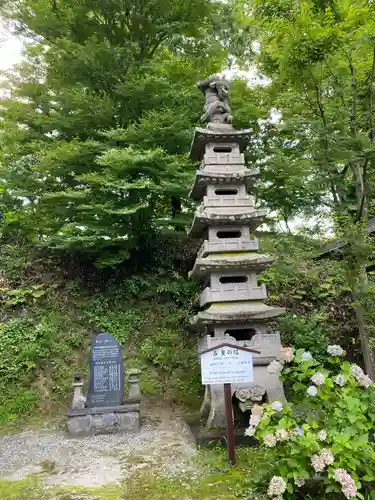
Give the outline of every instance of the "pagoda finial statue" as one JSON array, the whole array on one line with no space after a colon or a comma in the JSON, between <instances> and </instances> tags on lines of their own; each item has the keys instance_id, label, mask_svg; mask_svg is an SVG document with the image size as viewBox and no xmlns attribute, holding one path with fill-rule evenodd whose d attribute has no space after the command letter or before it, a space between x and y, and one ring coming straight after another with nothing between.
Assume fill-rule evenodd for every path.
<instances>
[{"instance_id":1,"label":"pagoda finial statue","mask_svg":"<svg viewBox=\"0 0 375 500\"><path fill-rule=\"evenodd\" d=\"M204 80L197 82L197 86L205 95L204 113L201 117L201 123L207 123L232 124L232 116L228 101L229 83L219 75L213 75Z\"/></svg>"}]
</instances>

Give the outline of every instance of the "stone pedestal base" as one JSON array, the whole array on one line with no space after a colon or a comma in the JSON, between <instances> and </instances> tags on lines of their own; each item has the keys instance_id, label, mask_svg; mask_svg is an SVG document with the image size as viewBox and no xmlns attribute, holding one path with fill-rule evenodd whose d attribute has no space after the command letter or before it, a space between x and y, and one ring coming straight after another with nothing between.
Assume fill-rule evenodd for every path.
<instances>
[{"instance_id":1,"label":"stone pedestal base","mask_svg":"<svg viewBox=\"0 0 375 500\"><path fill-rule=\"evenodd\" d=\"M140 402L136 403L130 403L117 406L98 408L68 409L68 431L71 436L86 436L98 434L102 434L122 432L127 433L135 433L140 431Z\"/></svg>"}]
</instances>

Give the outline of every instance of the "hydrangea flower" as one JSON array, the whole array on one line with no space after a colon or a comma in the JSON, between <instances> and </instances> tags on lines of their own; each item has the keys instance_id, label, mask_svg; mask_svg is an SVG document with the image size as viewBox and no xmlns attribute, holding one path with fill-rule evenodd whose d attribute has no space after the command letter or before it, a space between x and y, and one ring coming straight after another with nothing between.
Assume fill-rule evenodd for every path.
<instances>
[{"instance_id":1,"label":"hydrangea flower","mask_svg":"<svg viewBox=\"0 0 375 500\"><path fill-rule=\"evenodd\" d=\"M329 345L327 349L327 353L332 356L344 356L346 353L347 352L340 347L342 346L336 345Z\"/></svg>"},{"instance_id":2,"label":"hydrangea flower","mask_svg":"<svg viewBox=\"0 0 375 500\"><path fill-rule=\"evenodd\" d=\"M289 363L294 360L294 355L293 348L289 347L284 347L280 349L281 357L281 358L284 362Z\"/></svg>"},{"instance_id":3,"label":"hydrangea flower","mask_svg":"<svg viewBox=\"0 0 375 500\"><path fill-rule=\"evenodd\" d=\"M334 476L336 481L340 483L342 488L342 492L346 498L351 498L356 496L357 492L356 486L354 481L352 477L348 473L345 469L336 469L334 472Z\"/></svg>"},{"instance_id":4,"label":"hydrangea flower","mask_svg":"<svg viewBox=\"0 0 375 500\"><path fill-rule=\"evenodd\" d=\"M335 384L342 387L347 383L347 379L341 374L340 374L336 376L334 380Z\"/></svg>"},{"instance_id":5,"label":"hydrangea flower","mask_svg":"<svg viewBox=\"0 0 375 500\"><path fill-rule=\"evenodd\" d=\"M311 457L311 462L313 469L314 467L315 472L323 472L324 470L326 465L322 456L320 455L316 455L316 454Z\"/></svg>"},{"instance_id":6,"label":"hydrangea flower","mask_svg":"<svg viewBox=\"0 0 375 500\"><path fill-rule=\"evenodd\" d=\"M353 364L350 371L350 375L356 378L360 376L364 375L363 369L359 367L360 366Z\"/></svg>"},{"instance_id":7,"label":"hydrangea flower","mask_svg":"<svg viewBox=\"0 0 375 500\"><path fill-rule=\"evenodd\" d=\"M254 427L258 426L259 423L261 419L261 415L253 414L252 414L250 418L249 425Z\"/></svg>"},{"instance_id":8,"label":"hydrangea flower","mask_svg":"<svg viewBox=\"0 0 375 500\"><path fill-rule=\"evenodd\" d=\"M331 465L334 461L334 457L330 449L323 449L320 454L320 455L323 459L326 466Z\"/></svg>"},{"instance_id":9,"label":"hydrangea flower","mask_svg":"<svg viewBox=\"0 0 375 500\"><path fill-rule=\"evenodd\" d=\"M287 484L286 483L281 476L273 476L269 484L268 490L267 492L268 496L273 497L278 497L282 496L286 489Z\"/></svg>"},{"instance_id":10,"label":"hydrangea flower","mask_svg":"<svg viewBox=\"0 0 375 500\"><path fill-rule=\"evenodd\" d=\"M319 372L313 375L312 374L311 381L317 386L321 386L323 385L325 381L325 376L321 373Z\"/></svg>"},{"instance_id":11,"label":"hydrangea flower","mask_svg":"<svg viewBox=\"0 0 375 500\"><path fill-rule=\"evenodd\" d=\"M251 415L249 423L250 426L252 426L256 427L259 423L261 419L264 409L262 406L255 404L252 409L251 411Z\"/></svg>"},{"instance_id":12,"label":"hydrangea flower","mask_svg":"<svg viewBox=\"0 0 375 500\"><path fill-rule=\"evenodd\" d=\"M365 374L361 368L357 365L352 365L350 373L352 377L354 377L361 386L366 388L370 387L373 383L372 379Z\"/></svg>"},{"instance_id":13,"label":"hydrangea flower","mask_svg":"<svg viewBox=\"0 0 375 500\"><path fill-rule=\"evenodd\" d=\"M364 374L362 375L357 377L357 380L359 384L363 387L367 388L371 386L373 383L372 379L368 376Z\"/></svg>"},{"instance_id":14,"label":"hydrangea flower","mask_svg":"<svg viewBox=\"0 0 375 500\"><path fill-rule=\"evenodd\" d=\"M276 446L277 442L276 436L272 434L269 434L265 436L263 440L266 447L272 448Z\"/></svg>"},{"instance_id":15,"label":"hydrangea flower","mask_svg":"<svg viewBox=\"0 0 375 500\"><path fill-rule=\"evenodd\" d=\"M245 436L252 437L254 436L256 431L256 427L252 426L249 426L245 431Z\"/></svg>"},{"instance_id":16,"label":"hydrangea flower","mask_svg":"<svg viewBox=\"0 0 375 500\"><path fill-rule=\"evenodd\" d=\"M307 481L303 478L294 478L294 482L297 487L302 487L306 482Z\"/></svg>"},{"instance_id":17,"label":"hydrangea flower","mask_svg":"<svg viewBox=\"0 0 375 500\"><path fill-rule=\"evenodd\" d=\"M276 430L276 440L279 441L286 441L289 437L289 433L283 428Z\"/></svg>"},{"instance_id":18,"label":"hydrangea flower","mask_svg":"<svg viewBox=\"0 0 375 500\"><path fill-rule=\"evenodd\" d=\"M322 430L318 433L318 439L321 441L325 441L327 439L327 435L326 431Z\"/></svg>"},{"instance_id":19,"label":"hydrangea flower","mask_svg":"<svg viewBox=\"0 0 375 500\"><path fill-rule=\"evenodd\" d=\"M282 411L283 407L283 404L282 403L278 401L274 401L271 406L273 410L277 411L278 412Z\"/></svg>"},{"instance_id":20,"label":"hydrangea flower","mask_svg":"<svg viewBox=\"0 0 375 500\"><path fill-rule=\"evenodd\" d=\"M323 472L326 466L331 465L334 461L334 457L329 449L323 449L318 456L317 454L316 454L311 457L311 463L313 467L316 472Z\"/></svg>"},{"instance_id":21,"label":"hydrangea flower","mask_svg":"<svg viewBox=\"0 0 375 500\"><path fill-rule=\"evenodd\" d=\"M307 351L303 353L301 357L301 361L304 362L312 361L313 359L313 357L310 352Z\"/></svg>"},{"instance_id":22,"label":"hydrangea flower","mask_svg":"<svg viewBox=\"0 0 375 500\"><path fill-rule=\"evenodd\" d=\"M309 386L307 390L307 394L310 396L314 396L313 397L317 395L318 391L316 387L314 386Z\"/></svg>"},{"instance_id":23,"label":"hydrangea flower","mask_svg":"<svg viewBox=\"0 0 375 500\"><path fill-rule=\"evenodd\" d=\"M279 375L280 374L282 370L282 366L280 362L274 360L269 364L267 369L269 374Z\"/></svg>"},{"instance_id":24,"label":"hydrangea flower","mask_svg":"<svg viewBox=\"0 0 375 500\"><path fill-rule=\"evenodd\" d=\"M262 406L255 404L252 409L251 411L251 415L249 423L249 427L245 430L245 436L251 437L255 435L256 429L256 428L261 420L262 414L264 409Z\"/></svg>"}]
</instances>

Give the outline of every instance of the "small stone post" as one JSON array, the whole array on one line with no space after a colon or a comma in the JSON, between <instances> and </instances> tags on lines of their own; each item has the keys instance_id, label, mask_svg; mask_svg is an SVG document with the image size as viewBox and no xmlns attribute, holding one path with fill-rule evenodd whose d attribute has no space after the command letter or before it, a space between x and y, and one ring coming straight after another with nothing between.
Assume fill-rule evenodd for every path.
<instances>
[{"instance_id":1,"label":"small stone post","mask_svg":"<svg viewBox=\"0 0 375 500\"><path fill-rule=\"evenodd\" d=\"M75 374L74 379L73 388L74 388L72 404L72 408L75 409L81 409L85 407L86 401L86 397L82 394L83 382L82 382L80 374Z\"/></svg>"},{"instance_id":2,"label":"small stone post","mask_svg":"<svg viewBox=\"0 0 375 500\"><path fill-rule=\"evenodd\" d=\"M128 371L129 379L129 383L128 398L131 399L138 399L141 397L140 384L140 378L141 370L134 368L135 369L131 369Z\"/></svg>"}]
</instances>

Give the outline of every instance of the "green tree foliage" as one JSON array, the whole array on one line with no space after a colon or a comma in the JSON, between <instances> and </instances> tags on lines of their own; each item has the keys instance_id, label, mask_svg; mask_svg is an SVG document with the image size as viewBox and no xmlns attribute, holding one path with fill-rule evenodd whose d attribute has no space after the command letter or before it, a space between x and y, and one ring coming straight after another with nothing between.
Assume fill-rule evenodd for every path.
<instances>
[{"instance_id":1,"label":"green tree foliage","mask_svg":"<svg viewBox=\"0 0 375 500\"><path fill-rule=\"evenodd\" d=\"M101 265L111 265L126 259L130 250L137 247L141 239L163 227L182 227L190 210L187 194L194 170L186 157L193 127L198 120L203 100L194 85L201 76L219 70L227 54L217 41L221 8L208 0L157 1L153 0L129 2L122 0L37 1L26 0L19 2L5 2L4 9L9 19L13 19L18 32L32 39L26 49L26 60L4 77L1 107L1 207L4 214L3 231L5 236L19 235L35 242L53 247L84 250L99 258Z\"/></svg>"},{"instance_id":2,"label":"green tree foliage","mask_svg":"<svg viewBox=\"0 0 375 500\"><path fill-rule=\"evenodd\" d=\"M340 0L325 2L306 0L301 2L272 0L254 0L244 6L241 23L248 26L248 46L254 46L254 40L259 47L257 61L259 70L270 79L270 84L263 88L261 102L269 111L269 117L262 126L257 137L259 146L254 160L262 167L263 175L259 193L264 202L288 222L290 217L299 214L312 215L321 210L328 210L333 218L337 235L343 235L350 243L346 256L348 275L354 298L367 371L371 371L375 365L370 355L363 306L368 294L364 267L371 251L367 241L367 227L369 216L373 215L375 149L374 106L375 52L375 12L373 3L362 0L351 2ZM276 114L281 118L277 123L271 116Z\"/></svg>"}]
</instances>

